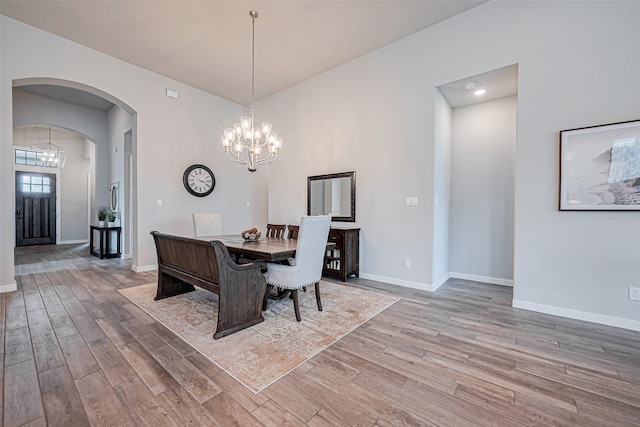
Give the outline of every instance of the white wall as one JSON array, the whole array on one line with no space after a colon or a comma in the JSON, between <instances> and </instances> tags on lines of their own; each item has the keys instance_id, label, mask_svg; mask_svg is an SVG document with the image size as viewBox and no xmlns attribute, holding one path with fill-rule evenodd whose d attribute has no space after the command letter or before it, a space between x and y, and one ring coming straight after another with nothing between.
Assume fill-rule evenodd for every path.
<instances>
[{"instance_id":1,"label":"white wall","mask_svg":"<svg viewBox=\"0 0 640 427\"><path fill-rule=\"evenodd\" d=\"M108 186L98 186L97 191L97 195L100 200L106 197L106 201L103 205L111 208L111 188L116 182L118 187L117 206L116 210L118 213L116 219L115 224L122 227L121 234L121 250L124 255L125 247L129 247L128 239L130 235L128 228L132 225L124 222L123 216L126 201L124 197L125 193L125 157L127 150L125 150L125 133L132 130L135 125L135 121L132 115L117 106L113 106L107 113L107 121L109 130L108 153L109 158L108 163L110 167L108 177ZM117 246L117 238L112 233L111 237L111 247Z\"/></svg>"},{"instance_id":2,"label":"white wall","mask_svg":"<svg viewBox=\"0 0 640 427\"><path fill-rule=\"evenodd\" d=\"M434 88L445 83L517 63L519 68L516 168L514 297L516 306L588 319L640 329L640 304L627 300L627 286L640 283L636 245L640 229L638 212L558 212L558 134L559 130L640 118L640 94L637 88L637 71L640 67L640 2L489 2L449 20L281 92L258 104L258 109L267 107L276 113L270 118L286 141L277 167L271 167L269 185L269 216L286 221L304 211L306 175L357 170L358 224L361 228L361 277L384 277L393 282L427 289L432 285L433 229L445 225L433 222L434 118ZM406 207L403 199L409 195L419 196L420 206ZM414 262L411 269L403 268L403 258L424 260L424 265Z\"/></svg>"},{"instance_id":3,"label":"white wall","mask_svg":"<svg viewBox=\"0 0 640 427\"><path fill-rule=\"evenodd\" d=\"M434 102L425 94L428 70L420 66L412 47L395 44L302 83L257 103L257 112L267 107L272 113L269 119L286 140L279 158L271 167L269 179L269 220L282 223L297 223L306 212L306 185L308 176L350 171L356 171L356 223L332 223L337 227L360 226L360 276L425 289L431 287L432 239L433 138ZM420 206L405 206L406 196L418 196ZM404 268L404 258L412 258L412 268Z\"/></svg>"},{"instance_id":4,"label":"white wall","mask_svg":"<svg viewBox=\"0 0 640 427\"><path fill-rule=\"evenodd\" d=\"M133 123L132 116L122 109L114 105L107 113L108 120L109 134L108 152L110 169L109 172L109 185L115 182L119 182L119 192L118 209L122 215L126 201L124 199L124 187L125 173L124 169L125 163L125 133L132 130ZM104 205L111 206L110 199L110 193L106 187L97 189L102 197L106 197ZM119 223L122 218L118 218Z\"/></svg>"},{"instance_id":5,"label":"white wall","mask_svg":"<svg viewBox=\"0 0 640 427\"><path fill-rule=\"evenodd\" d=\"M0 201L2 201L2 206L9 205L8 200L15 197L15 190L10 190L7 185L9 180L13 180L14 174L13 169L6 166L2 159L12 156L13 150L12 144L5 143L3 138L8 133L6 129L10 122L1 119L6 111L6 107L3 107L3 103L7 96L7 92L11 92L11 88L0 83L0 161L0 183L6 182L7 184L0 184ZM15 228L4 227L0 227L0 292L8 292L18 288L13 275L14 268L13 267L14 260L12 254L5 255L11 248L8 244L9 241L13 242L15 234ZM0 17L0 82L4 81L4 66L3 51L5 48L5 40L1 37L4 33L4 23ZM8 209L0 208L0 221L10 221ZM12 222L15 226L15 217Z\"/></svg>"},{"instance_id":6,"label":"white wall","mask_svg":"<svg viewBox=\"0 0 640 427\"><path fill-rule=\"evenodd\" d=\"M64 167L60 172L59 194L61 198L60 221L61 226L59 239L60 243L69 243L84 242L88 241L89 219L87 213L88 201L88 184L87 177L90 172L90 160L85 157L85 138L70 132L52 130L52 142L67 150L67 157Z\"/></svg>"},{"instance_id":7,"label":"white wall","mask_svg":"<svg viewBox=\"0 0 640 427\"><path fill-rule=\"evenodd\" d=\"M512 283L513 278L514 224L514 199L517 97L510 97L465 107L453 109L450 229L450 251L449 256L451 275L457 277L473 277L478 280L502 284Z\"/></svg>"},{"instance_id":8,"label":"white wall","mask_svg":"<svg viewBox=\"0 0 640 427\"><path fill-rule=\"evenodd\" d=\"M218 135L244 111L240 106L198 90L5 17L1 16L0 52L1 56L0 75L0 199L13 200L11 147L12 143L12 84L14 80L36 77L73 82L109 94L131 108L136 114L137 128L134 132L136 155L137 206L134 213L137 224L133 259L134 269L150 268L156 265L155 250L149 231L160 230L172 233L192 233L191 214L195 211L214 211L223 213L223 232L238 232L252 224L266 223L267 195L267 170L263 169L251 175L246 169L226 160ZM12 204L3 203L0 209L0 286L14 286L13 243L14 218ZM187 193L182 186L182 172L192 163L204 163L213 169L217 179L216 191L206 198L196 198ZM166 87L179 91L181 97L176 100L165 96ZM159 199L163 201L163 206L156 206Z\"/></svg>"},{"instance_id":9,"label":"white wall","mask_svg":"<svg viewBox=\"0 0 640 427\"><path fill-rule=\"evenodd\" d=\"M71 130L83 135L99 144L107 142L108 134L106 123L107 116L105 112L45 97L22 91L18 88L13 89L13 102L7 107L13 107L13 127L16 128L33 125L51 126Z\"/></svg>"},{"instance_id":10,"label":"white wall","mask_svg":"<svg viewBox=\"0 0 640 427\"><path fill-rule=\"evenodd\" d=\"M449 272L450 256L449 252L450 204L451 183L450 174L451 169L452 121L452 110L442 95L436 88L434 99L435 104L434 137L434 157L433 176L434 188L433 209L433 248L432 289L435 290L449 278Z\"/></svg>"}]
</instances>

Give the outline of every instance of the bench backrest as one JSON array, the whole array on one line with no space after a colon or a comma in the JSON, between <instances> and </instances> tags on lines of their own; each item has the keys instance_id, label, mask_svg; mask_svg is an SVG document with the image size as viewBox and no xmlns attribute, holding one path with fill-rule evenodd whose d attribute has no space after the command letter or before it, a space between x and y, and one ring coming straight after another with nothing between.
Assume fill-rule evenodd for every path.
<instances>
[{"instance_id":1,"label":"bench backrest","mask_svg":"<svg viewBox=\"0 0 640 427\"><path fill-rule=\"evenodd\" d=\"M150 234L152 234L156 245L158 262L159 267L163 265L199 278L205 281L217 284L219 283L219 275L218 262L214 248L210 242L178 236L163 234L155 231Z\"/></svg>"}]
</instances>

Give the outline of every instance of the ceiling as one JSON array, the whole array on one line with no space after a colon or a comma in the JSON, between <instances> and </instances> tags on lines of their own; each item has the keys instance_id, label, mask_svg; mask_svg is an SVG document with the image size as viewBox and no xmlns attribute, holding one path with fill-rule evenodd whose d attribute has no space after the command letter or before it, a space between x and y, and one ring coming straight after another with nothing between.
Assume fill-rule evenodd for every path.
<instances>
[{"instance_id":1,"label":"ceiling","mask_svg":"<svg viewBox=\"0 0 640 427\"><path fill-rule=\"evenodd\" d=\"M518 85L518 70L517 63L509 66L487 72L445 84L438 87L441 93L448 103L453 108L457 108L507 97L517 95ZM476 86L471 89L465 88L465 83L474 82ZM483 89L487 92L479 96L475 95L473 91Z\"/></svg>"},{"instance_id":2,"label":"ceiling","mask_svg":"<svg viewBox=\"0 0 640 427\"><path fill-rule=\"evenodd\" d=\"M255 99L263 98L449 18L481 4L487 0L354 0L264 1L170 0L164 1L124 0L0 0L0 13L149 70L243 105L251 102L251 25L250 10L257 10L255 45Z\"/></svg>"}]
</instances>

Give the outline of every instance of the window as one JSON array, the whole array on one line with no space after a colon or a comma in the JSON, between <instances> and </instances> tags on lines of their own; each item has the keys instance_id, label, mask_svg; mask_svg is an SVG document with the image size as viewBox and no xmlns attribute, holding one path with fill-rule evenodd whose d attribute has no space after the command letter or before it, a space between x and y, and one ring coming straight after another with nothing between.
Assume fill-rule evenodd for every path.
<instances>
[{"instance_id":1,"label":"window","mask_svg":"<svg viewBox=\"0 0 640 427\"><path fill-rule=\"evenodd\" d=\"M19 149L15 149L15 163L18 164L36 166L47 167L51 167L55 168L56 164L49 162L43 161L42 154L44 153L34 151Z\"/></svg>"},{"instance_id":2,"label":"window","mask_svg":"<svg viewBox=\"0 0 640 427\"><path fill-rule=\"evenodd\" d=\"M22 178L22 191L26 193L51 193L51 178L47 177L35 176L24 175Z\"/></svg>"}]
</instances>

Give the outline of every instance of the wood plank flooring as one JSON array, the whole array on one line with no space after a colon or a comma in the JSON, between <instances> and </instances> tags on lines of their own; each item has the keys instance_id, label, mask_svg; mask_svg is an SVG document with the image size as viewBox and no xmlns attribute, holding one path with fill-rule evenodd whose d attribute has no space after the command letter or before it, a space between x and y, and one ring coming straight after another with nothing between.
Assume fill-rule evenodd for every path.
<instances>
[{"instance_id":1,"label":"wood plank flooring","mask_svg":"<svg viewBox=\"0 0 640 427\"><path fill-rule=\"evenodd\" d=\"M87 244L16 248L17 291L0 295L0 352L2 392L0 424L6 427L27 425L74 426L96 425L211 426L518 426L640 426L640 333L510 308L511 288L452 279L433 294L360 279L352 279L344 286L356 286L401 297L400 301L258 394L253 394L121 295L117 289L155 281L155 273L134 273L126 259L102 260L89 256Z\"/></svg>"}]
</instances>

